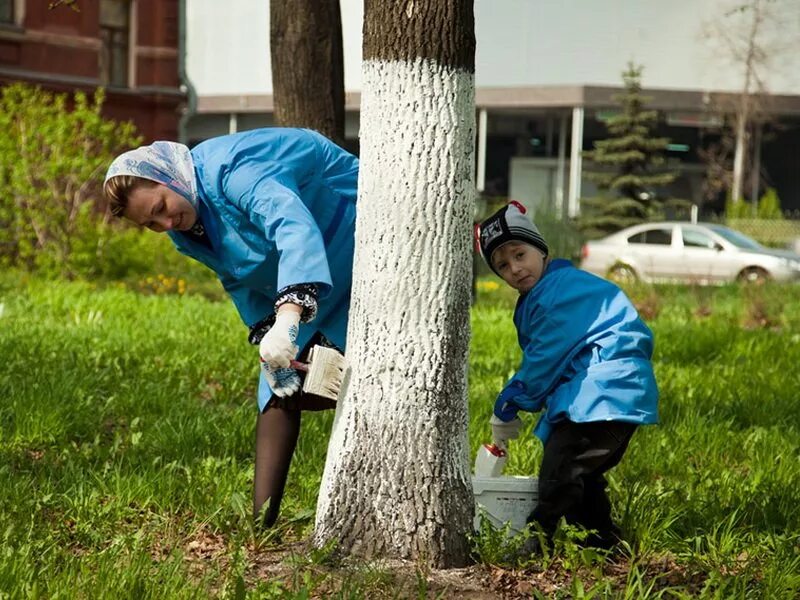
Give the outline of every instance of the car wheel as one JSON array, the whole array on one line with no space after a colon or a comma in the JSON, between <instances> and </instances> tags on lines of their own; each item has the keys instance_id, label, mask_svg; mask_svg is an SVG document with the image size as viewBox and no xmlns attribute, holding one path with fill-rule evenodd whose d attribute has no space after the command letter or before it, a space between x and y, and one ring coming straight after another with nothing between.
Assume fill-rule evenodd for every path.
<instances>
[{"instance_id":1,"label":"car wheel","mask_svg":"<svg viewBox=\"0 0 800 600\"><path fill-rule=\"evenodd\" d=\"M761 285L767 282L770 278L769 273L763 269L758 267L748 267L741 272L738 276L738 281L743 283Z\"/></svg>"},{"instance_id":2,"label":"car wheel","mask_svg":"<svg viewBox=\"0 0 800 600\"><path fill-rule=\"evenodd\" d=\"M608 279L616 283L628 283L636 281L638 277L635 271L630 266L623 264L616 264L610 268L607 274Z\"/></svg>"}]
</instances>

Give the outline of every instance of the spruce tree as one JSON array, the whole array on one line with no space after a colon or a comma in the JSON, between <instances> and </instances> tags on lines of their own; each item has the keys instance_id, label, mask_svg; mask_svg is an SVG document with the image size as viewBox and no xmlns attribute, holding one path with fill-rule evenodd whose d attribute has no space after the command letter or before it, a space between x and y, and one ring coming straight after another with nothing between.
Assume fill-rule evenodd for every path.
<instances>
[{"instance_id":1,"label":"spruce tree","mask_svg":"<svg viewBox=\"0 0 800 600\"><path fill-rule=\"evenodd\" d=\"M581 214L577 221L579 229L589 237L598 237L644 221L663 218L664 200L658 193L658 188L669 184L676 178L676 174L658 169L664 162L663 153L666 149L669 139L653 137L651 133L657 123L658 111L644 109L650 98L642 95L641 78L643 67L629 63L627 70L623 72L624 92L611 97L621 106L621 111L609 118L606 125L611 137L594 142L594 150L584 152L583 156L592 163L594 168L584 171L584 176L598 185L600 196L589 198L581 198Z\"/></svg>"}]
</instances>

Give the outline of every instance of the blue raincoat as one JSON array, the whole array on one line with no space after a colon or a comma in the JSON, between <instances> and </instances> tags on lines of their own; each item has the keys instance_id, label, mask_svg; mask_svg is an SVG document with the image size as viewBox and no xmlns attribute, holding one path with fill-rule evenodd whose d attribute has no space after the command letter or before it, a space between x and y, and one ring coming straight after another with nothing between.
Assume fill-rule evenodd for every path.
<instances>
[{"instance_id":1,"label":"blue raincoat","mask_svg":"<svg viewBox=\"0 0 800 600\"><path fill-rule=\"evenodd\" d=\"M658 391L652 367L653 336L630 301L616 285L572 266L569 261L558 259L551 261L538 283L518 300L514 320L523 357L521 366L508 385L515 385L525 391L513 398L513 403L522 410L533 412L544 411L533 431L545 443L557 421L587 422L612 420L641 424L657 423Z\"/></svg>"},{"instance_id":2,"label":"blue raincoat","mask_svg":"<svg viewBox=\"0 0 800 600\"><path fill-rule=\"evenodd\" d=\"M197 181L198 213L211 242L211 249L179 231L168 232L177 249L215 271L246 325L252 325L273 313L277 292L293 284L316 283L320 291L317 316L312 322L300 325L297 343L302 349L318 330L338 346L344 349L351 287L358 160L316 132L301 129L267 128L215 138L199 144L191 151ZM259 381L258 404L262 411L273 394L262 373Z\"/></svg>"}]
</instances>

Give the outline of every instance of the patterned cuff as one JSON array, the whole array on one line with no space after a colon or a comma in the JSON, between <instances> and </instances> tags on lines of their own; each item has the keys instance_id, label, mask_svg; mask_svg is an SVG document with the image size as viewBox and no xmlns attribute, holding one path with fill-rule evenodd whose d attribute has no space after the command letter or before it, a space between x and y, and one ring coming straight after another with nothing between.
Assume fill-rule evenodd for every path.
<instances>
[{"instance_id":1,"label":"patterned cuff","mask_svg":"<svg viewBox=\"0 0 800 600\"><path fill-rule=\"evenodd\" d=\"M277 316L274 313L256 323L249 328L248 342L252 345L259 345L262 338L274 324Z\"/></svg>"},{"instance_id":2,"label":"patterned cuff","mask_svg":"<svg viewBox=\"0 0 800 600\"><path fill-rule=\"evenodd\" d=\"M275 307L276 313L280 306L286 303L291 303L302 307L301 322L306 323L311 321L316 317L317 311L317 300L318 290L316 285L312 284L299 284L286 287L280 291L275 303Z\"/></svg>"}]
</instances>

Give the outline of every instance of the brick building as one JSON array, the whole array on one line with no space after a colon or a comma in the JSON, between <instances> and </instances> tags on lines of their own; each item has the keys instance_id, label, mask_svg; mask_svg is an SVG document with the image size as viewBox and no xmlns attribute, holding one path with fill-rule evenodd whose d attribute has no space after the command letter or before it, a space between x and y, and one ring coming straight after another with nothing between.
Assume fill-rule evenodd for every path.
<instances>
[{"instance_id":1,"label":"brick building","mask_svg":"<svg viewBox=\"0 0 800 600\"><path fill-rule=\"evenodd\" d=\"M79 0L56 2L45 0L0 0L0 85L18 81L36 84L53 91L66 92L81 90L91 93L99 86L106 87L105 115L118 120L132 120L146 140L178 138L181 112L186 97L181 90L180 69L180 0Z\"/></svg>"}]
</instances>

